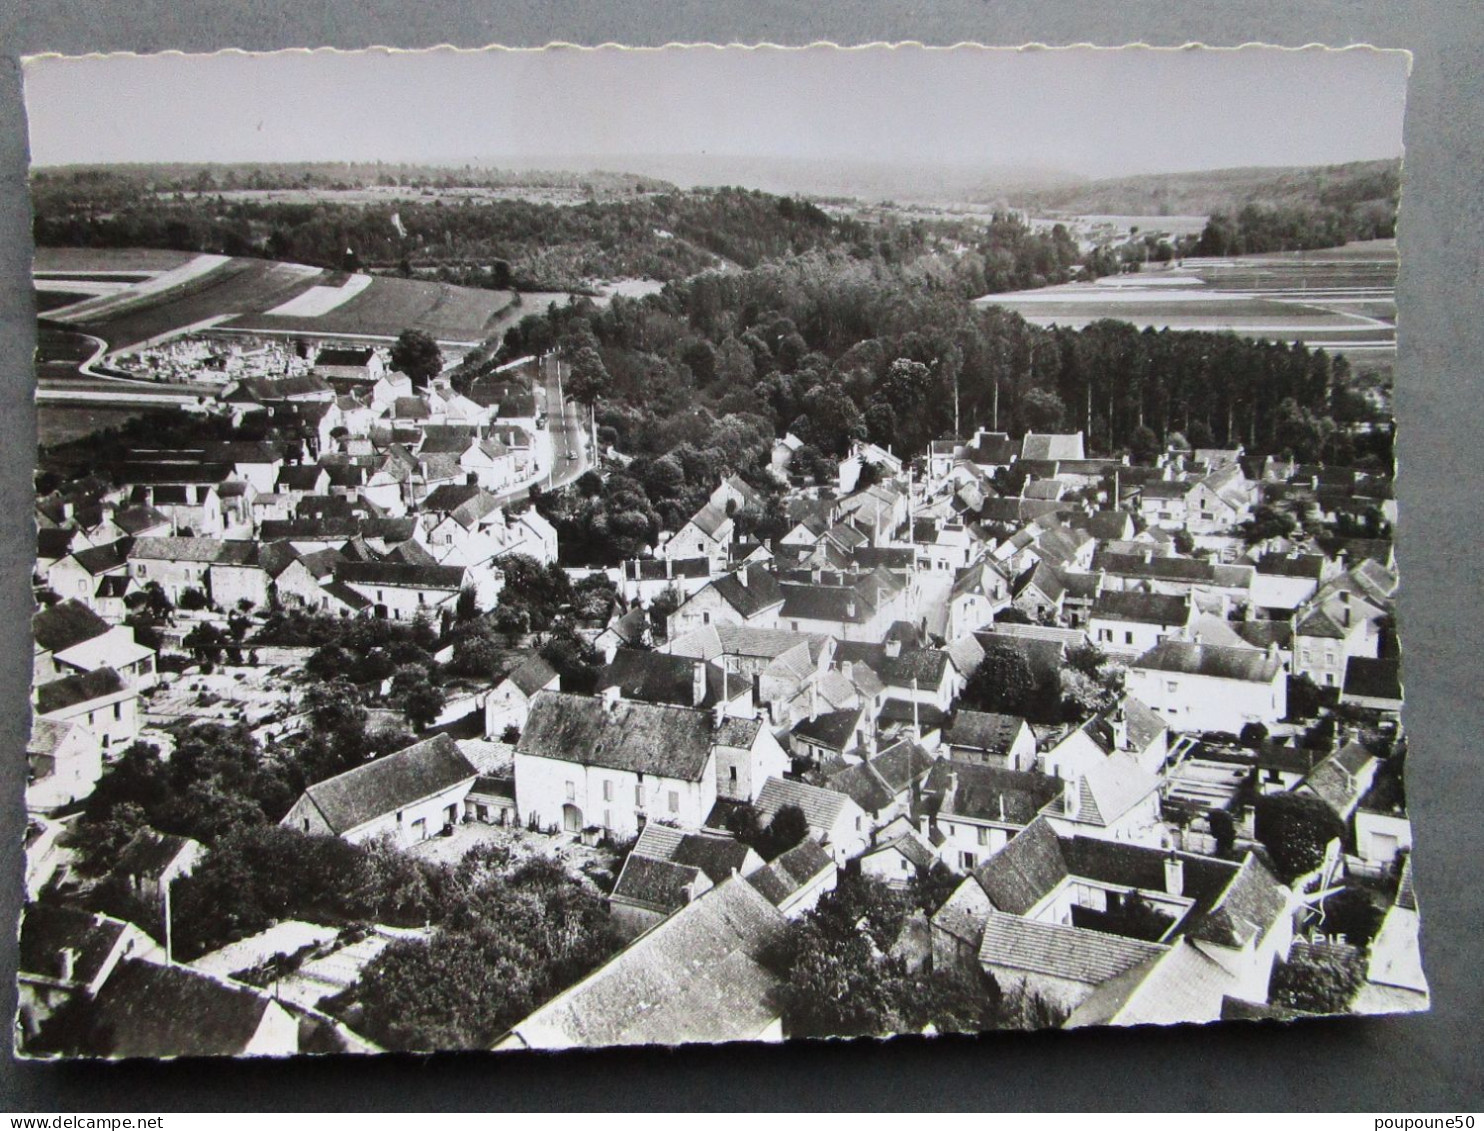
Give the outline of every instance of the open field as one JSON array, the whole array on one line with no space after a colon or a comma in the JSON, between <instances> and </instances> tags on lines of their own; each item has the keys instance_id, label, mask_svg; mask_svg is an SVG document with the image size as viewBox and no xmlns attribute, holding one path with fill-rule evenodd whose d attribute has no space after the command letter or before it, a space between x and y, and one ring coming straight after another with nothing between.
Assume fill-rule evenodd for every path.
<instances>
[{"instance_id":1,"label":"open field","mask_svg":"<svg viewBox=\"0 0 1484 1131\"><path fill-rule=\"evenodd\" d=\"M77 273L106 273L122 263L155 272L114 293L90 296L72 305L51 309L42 316L45 322L79 330L105 340L111 352L213 321L224 328L390 340L407 328L418 328L447 343L478 343L490 335L513 298L510 292L487 291L434 282L378 276L347 276L301 265L245 258L182 256L175 253L105 254L85 249L78 255L56 255L44 248L48 255L37 259L55 271L67 260Z\"/></svg>"},{"instance_id":2,"label":"open field","mask_svg":"<svg viewBox=\"0 0 1484 1131\"><path fill-rule=\"evenodd\" d=\"M136 410L105 405L70 404L66 405L37 405L37 441L39 446L46 447L81 439L111 427L120 427L129 420L155 410L154 406L144 405Z\"/></svg>"},{"instance_id":3,"label":"open field","mask_svg":"<svg viewBox=\"0 0 1484 1131\"><path fill-rule=\"evenodd\" d=\"M501 312L512 302L513 292L481 290L428 281L375 276L362 290L320 315L243 314L227 324L228 328L355 336L360 335L394 337L406 328L423 330L437 340L454 343L480 343L491 334Z\"/></svg>"},{"instance_id":4,"label":"open field","mask_svg":"<svg viewBox=\"0 0 1484 1131\"><path fill-rule=\"evenodd\" d=\"M322 272L293 265L246 259L225 259L197 272L191 264L122 292L50 313L47 318L104 339L112 351L134 345L212 318L273 307L306 289Z\"/></svg>"},{"instance_id":5,"label":"open field","mask_svg":"<svg viewBox=\"0 0 1484 1131\"><path fill-rule=\"evenodd\" d=\"M1295 342L1342 352L1394 350L1396 317L1394 293L1397 265L1394 241L1384 239L1315 252L1270 254L1220 259L1192 259L1135 274L1016 293L988 296L977 301L1011 309L1035 325L1079 328L1099 319L1117 319L1144 328L1233 332L1250 337Z\"/></svg>"},{"instance_id":6,"label":"open field","mask_svg":"<svg viewBox=\"0 0 1484 1131\"><path fill-rule=\"evenodd\" d=\"M90 276L124 273L146 277L174 269L190 261L194 256L192 252L139 248L105 248L37 247L33 262L33 274Z\"/></svg>"}]
</instances>

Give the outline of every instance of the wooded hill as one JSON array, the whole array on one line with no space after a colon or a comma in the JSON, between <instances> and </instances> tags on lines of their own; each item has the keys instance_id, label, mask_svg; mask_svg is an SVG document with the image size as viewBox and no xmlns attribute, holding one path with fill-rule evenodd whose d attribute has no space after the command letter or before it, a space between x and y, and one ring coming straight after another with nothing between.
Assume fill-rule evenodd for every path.
<instances>
[{"instance_id":1,"label":"wooded hill","mask_svg":"<svg viewBox=\"0 0 1484 1131\"><path fill-rule=\"evenodd\" d=\"M1396 208L1400 185L1400 159L1389 159L1336 165L1303 167L1254 167L1130 176L1022 193L1013 200L1014 206L1035 212L1143 216L1232 214L1251 204L1262 208L1361 209L1380 203Z\"/></svg>"}]
</instances>

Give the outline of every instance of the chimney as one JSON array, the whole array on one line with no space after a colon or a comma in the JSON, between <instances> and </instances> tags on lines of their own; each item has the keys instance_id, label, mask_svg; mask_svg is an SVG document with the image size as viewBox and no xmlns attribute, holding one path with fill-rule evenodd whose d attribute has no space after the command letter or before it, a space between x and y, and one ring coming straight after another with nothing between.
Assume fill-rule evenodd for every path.
<instances>
[{"instance_id":1,"label":"chimney","mask_svg":"<svg viewBox=\"0 0 1484 1131\"><path fill-rule=\"evenodd\" d=\"M696 662L693 666L693 680L692 684L693 706L702 706L706 696L707 688L707 677L706 666L704 662Z\"/></svg>"},{"instance_id":2,"label":"chimney","mask_svg":"<svg viewBox=\"0 0 1484 1131\"><path fill-rule=\"evenodd\" d=\"M951 809L952 802L956 795L958 787L958 775L956 771L949 771L947 787L944 793L940 807L940 811Z\"/></svg>"},{"instance_id":3,"label":"chimney","mask_svg":"<svg viewBox=\"0 0 1484 1131\"><path fill-rule=\"evenodd\" d=\"M620 693L620 688L616 685L604 688L602 692L602 698L606 709L610 712L616 711L621 698Z\"/></svg>"},{"instance_id":4,"label":"chimney","mask_svg":"<svg viewBox=\"0 0 1484 1131\"><path fill-rule=\"evenodd\" d=\"M1148 565L1152 563L1153 552L1152 548L1147 546L1141 550L1141 558L1144 564Z\"/></svg>"},{"instance_id":5,"label":"chimney","mask_svg":"<svg viewBox=\"0 0 1484 1131\"><path fill-rule=\"evenodd\" d=\"M1172 848L1164 862L1165 886L1167 893L1177 897L1183 895L1184 875L1184 869L1183 862Z\"/></svg>"},{"instance_id":6,"label":"chimney","mask_svg":"<svg viewBox=\"0 0 1484 1131\"><path fill-rule=\"evenodd\" d=\"M1080 777L1074 776L1067 779L1064 789L1064 809L1067 817L1074 819L1080 818Z\"/></svg>"},{"instance_id":7,"label":"chimney","mask_svg":"<svg viewBox=\"0 0 1484 1131\"><path fill-rule=\"evenodd\" d=\"M59 979L64 982L70 982L74 979L77 951L71 947L62 947L59 952L60 968Z\"/></svg>"},{"instance_id":8,"label":"chimney","mask_svg":"<svg viewBox=\"0 0 1484 1131\"><path fill-rule=\"evenodd\" d=\"M740 585L744 588L748 588L748 580L749 570L745 567L738 570L736 575Z\"/></svg>"},{"instance_id":9,"label":"chimney","mask_svg":"<svg viewBox=\"0 0 1484 1131\"><path fill-rule=\"evenodd\" d=\"M1112 732L1115 750L1123 750L1128 748L1128 732L1126 716L1124 706L1120 703L1113 711L1109 719Z\"/></svg>"},{"instance_id":10,"label":"chimney","mask_svg":"<svg viewBox=\"0 0 1484 1131\"><path fill-rule=\"evenodd\" d=\"M673 559L666 555L665 562L665 575L667 580L673 579L673 570L674 564Z\"/></svg>"},{"instance_id":11,"label":"chimney","mask_svg":"<svg viewBox=\"0 0 1484 1131\"><path fill-rule=\"evenodd\" d=\"M895 636L885 641L885 651L887 656L894 659L899 657L901 653L901 642L900 638Z\"/></svg>"},{"instance_id":12,"label":"chimney","mask_svg":"<svg viewBox=\"0 0 1484 1131\"><path fill-rule=\"evenodd\" d=\"M857 604L853 595L847 599L845 609L846 617L853 620L856 616L857 612Z\"/></svg>"},{"instance_id":13,"label":"chimney","mask_svg":"<svg viewBox=\"0 0 1484 1131\"><path fill-rule=\"evenodd\" d=\"M726 717L726 703L723 701L716 704L712 709L711 725L713 729L719 729Z\"/></svg>"},{"instance_id":14,"label":"chimney","mask_svg":"<svg viewBox=\"0 0 1484 1131\"><path fill-rule=\"evenodd\" d=\"M841 673L846 680L853 682L853 661L846 660L841 662Z\"/></svg>"}]
</instances>

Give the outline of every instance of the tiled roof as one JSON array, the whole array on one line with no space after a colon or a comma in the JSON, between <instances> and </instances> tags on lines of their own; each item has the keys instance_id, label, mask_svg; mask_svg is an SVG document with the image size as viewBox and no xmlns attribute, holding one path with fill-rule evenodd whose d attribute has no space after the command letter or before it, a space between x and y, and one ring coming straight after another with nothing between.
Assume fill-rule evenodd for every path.
<instances>
[{"instance_id":1,"label":"tiled roof","mask_svg":"<svg viewBox=\"0 0 1484 1131\"><path fill-rule=\"evenodd\" d=\"M701 869L669 860L655 859L631 853L625 861L611 896L618 901L636 903L667 914L687 903Z\"/></svg>"},{"instance_id":2,"label":"tiled roof","mask_svg":"<svg viewBox=\"0 0 1484 1131\"><path fill-rule=\"evenodd\" d=\"M980 963L1049 976L1086 985L1095 986L1167 950L1165 946L1074 926L1036 922L1001 913L992 913L986 923L979 954Z\"/></svg>"},{"instance_id":3,"label":"tiled roof","mask_svg":"<svg viewBox=\"0 0 1484 1131\"><path fill-rule=\"evenodd\" d=\"M1256 855L1248 854L1236 874L1216 898L1213 906L1188 926L1188 937L1228 947L1244 947L1255 937L1265 935L1289 910L1284 888ZM1190 863L1187 859L1185 875L1190 876Z\"/></svg>"},{"instance_id":4,"label":"tiled roof","mask_svg":"<svg viewBox=\"0 0 1484 1131\"><path fill-rule=\"evenodd\" d=\"M478 772L448 735L444 734L385 756L309 787L304 793L336 834L343 833L409 804L452 787L461 781L475 778Z\"/></svg>"},{"instance_id":5,"label":"tiled roof","mask_svg":"<svg viewBox=\"0 0 1484 1131\"><path fill-rule=\"evenodd\" d=\"M1166 639L1137 659L1132 666L1136 668L1261 683L1269 682L1283 670L1281 661L1257 649L1226 648Z\"/></svg>"},{"instance_id":6,"label":"tiled roof","mask_svg":"<svg viewBox=\"0 0 1484 1131\"><path fill-rule=\"evenodd\" d=\"M125 686L118 673L112 667L104 667L88 672L70 676L40 685L35 689L37 715L46 715L123 691Z\"/></svg>"},{"instance_id":7,"label":"tiled roof","mask_svg":"<svg viewBox=\"0 0 1484 1131\"><path fill-rule=\"evenodd\" d=\"M543 690L532 702L530 714L517 748L517 753L686 781L699 781L709 766L712 741L712 723L710 711L666 705L620 701L608 703L604 699Z\"/></svg>"},{"instance_id":8,"label":"tiled roof","mask_svg":"<svg viewBox=\"0 0 1484 1131\"><path fill-rule=\"evenodd\" d=\"M62 976L62 951L67 948L73 952L72 982L89 986L102 972L128 924L121 920L44 902L27 904L20 925L18 973L58 979Z\"/></svg>"},{"instance_id":9,"label":"tiled roof","mask_svg":"<svg viewBox=\"0 0 1484 1131\"><path fill-rule=\"evenodd\" d=\"M827 782L829 789L849 795L866 813L877 814L888 808L895 800L895 793L868 762L861 762L847 767L830 775Z\"/></svg>"},{"instance_id":10,"label":"tiled roof","mask_svg":"<svg viewBox=\"0 0 1484 1131\"><path fill-rule=\"evenodd\" d=\"M136 534L142 530L150 529L160 525L168 525L170 521L168 516L154 507L146 505L134 505L120 510L114 514L114 523L127 534Z\"/></svg>"},{"instance_id":11,"label":"tiled roof","mask_svg":"<svg viewBox=\"0 0 1484 1131\"><path fill-rule=\"evenodd\" d=\"M1253 620L1232 622L1232 629L1245 641L1255 647L1266 649L1271 643L1284 650L1291 647L1293 632L1292 622L1285 620Z\"/></svg>"},{"instance_id":12,"label":"tiled roof","mask_svg":"<svg viewBox=\"0 0 1484 1131\"><path fill-rule=\"evenodd\" d=\"M114 868L123 874L158 879L192 842L188 837L159 832L151 828L144 827L139 829L135 835L119 853Z\"/></svg>"},{"instance_id":13,"label":"tiled roof","mask_svg":"<svg viewBox=\"0 0 1484 1131\"><path fill-rule=\"evenodd\" d=\"M1022 573L1013 586L1012 591L1017 596L1033 585L1049 600L1057 602L1065 593L1065 587L1056 573L1043 563L1038 561Z\"/></svg>"},{"instance_id":14,"label":"tiled roof","mask_svg":"<svg viewBox=\"0 0 1484 1131\"><path fill-rule=\"evenodd\" d=\"M1148 624L1164 627L1187 625L1190 618L1190 602L1188 597L1141 592L1130 590L1103 590L1094 600L1091 614L1094 618L1124 622Z\"/></svg>"},{"instance_id":15,"label":"tiled roof","mask_svg":"<svg viewBox=\"0 0 1484 1131\"><path fill-rule=\"evenodd\" d=\"M845 794L787 779L769 777L754 805L763 825L768 824L780 809L793 804L802 810L811 829L823 832L831 830L843 811L849 798Z\"/></svg>"},{"instance_id":16,"label":"tiled roof","mask_svg":"<svg viewBox=\"0 0 1484 1131\"><path fill-rule=\"evenodd\" d=\"M1025 720L1017 716L969 710L960 710L945 734L945 741L951 746L983 751L997 755L1005 755L1014 740L1026 726Z\"/></svg>"},{"instance_id":17,"label":"tiled roof","mask_svg":"<svg viewBox=\"0 0 1484 1131\"><path fill-rule=\"evenodd\" d=\"M269 998L244 986L226 984L182 965L168 966L127 958L107 980L93 1003L92 1018L95 1032L107 1032L107 1054L116 1057L231 1056L243 1053L256 1034L266 1010L273 1004Z\"/></svg>"},{"instance_id":18,"label":"tiled roof","mask_svg":"<svg viewBox=\"0 0 1484 1131\"><path fill-rule=\"evenodd\" d=\"M1301 787L1320 799L1341 816L1348 816L1369 787L1373 774L1369 773L1377 759L1359 742L1350 742L1320 761L1304 780Z\"/></svg>"},{"instance_id":19,"label":"tiled roof","mask_svg":"<svg viewBox=\"0 0 1484 1131\"><path fill-rule=\"evenodd\" d=\"M928 689L938 687L949 666L949 657L946 652L935 649L916 649L902 652L894 657L887 655L874 668L886 685L898 688L910 688L915 680L920 688Z\"/></svg>"},{"instance_id":20,"label":"tiled roof","mask_svg":"<svg viewBox=\"0 0 1484 1131\"><path fill-rule=\"evenodd\" d=\"M1288 554L1268 552L1259 557L1256 567L1258 574L1270 576L1311 579L1317 582L1321 579L1325 560L1322 555Z\"/></svg>"},{"instance_id":21,"label":"tiled roof","mask_svg":"<svg viewBox=\"0 0 1484 1131\"><path fill-rule=\"evenodd\" d=\"M780 983L759 961L787 927L787 921L768 900L742 879L731 879L709 891L643 935L592 974L542 1007L512 1030L512 1043L538 1048L598 1047L620 1045L660 1045L754 1039L780 1016L772 1000Z\"/></svg>"},{"instance_id":22,"label":"tiled roof","mask_svg":"<svg viewBox=\"0 0 1484 1131\"><path fill-rule=\"evenodd\" d=\"M835 862L816 841L806 838L797 845L781 854L771 863L746 877L747 882L757 890L775 906L779 906L798 890L823 873L835 869Z\"/></svg>"},{"instance_id":23,"label":"tiled roof","mask_svg":"<svg viewBox=\"0 0 1484 1131\"><path fill-rule=\"evenodd\" d=\"M732 837L696 832L689 832L682 835L669 852L668 858L679 864L697 868L716 884L722 882L734 872L740 872L746 863L749 847Z\"/></svg>"},{"instance_id":24,"label":"tiled roof","mask_svg":"<svg viewBox=\"0 0 1484 1131\"><path fill-rule=\"evenodd\" d=\"M793 727L792 734L806 741L840 751L848 749L854 743L854 733L861 718L861 708L852 707L821 714L811 719L802 720Z\"/></svg>"},{"instance_id":25,"label":"tiled roof","mask_svg":"<svg viewBox=\"0 0 1484 1131\"><path fill-rule=\"evenodd\" d=\"M379 562L341 562L336 566L335 575L337 581L348 584L352 583L450 591L460 589L466 578L465 567L404 563L383 561Z\"/></svg>"},{"instance_id":26,"label":"tiled roof","mask_svg":"<svg viewBox=\"0 0 1484 1131\"><path fill-rule=\"evenodd\" d=\"M215 561L224 544L218 539L206 537L143 537L135 540L128 556L130 560L157 560L208 563Z\"/></svg>"},{"instance_id":27,"label":"tiled roof","mask_svg":"<svg viewBox=\"0 0 1484 1131\"><path fill-rule=\"evenodd\" d=\"M783 593L775 575L770 570L758 565L752 565L712 581L710 586L745 619L753 617L783 600Z\"/></svg>"},{"instance_id":28,"label":"tiled roof","mask_svg":"<svg viewBox=\"0 0 1484 1131\"><path fill-rule=\"evenodd\" d=\"M708 705L712 698L710 694L710 674L714 670L719 684L721 673L702 660L646 650L621 647L615 651L612 661L599 670L596 687L599 691L615 686L624 699L655 703L666 703L686 707Z\"/></svg>"},{"instance_id":29,"label":"tiled roof","mask_svg":"<svg viewBox=\"0 0 1484 1131\"><path fill-rule=\"evenodd\" d=\"M1081 433L1069 434L1041 434L1029 432L1023 436L1020 456L1021 460L1051 460L1074 459L1080 460L1084 458L1083 437Z\"/></svg>"},{"instance_id":30,"label":"tiled roof","mask_svg":"<svg viewBox=\"0 0 1484 1131\"><path fill-rule=\"evenodd\" d=\"M528 697L533 696L538 691L547 686L559 674L538 654L533 654L509 672L507 678Z\"/></svg>"},{"instance_id":31,"label":"tiled roof","mask_svg":"<svg viewBox=\"0 0 1484 1131\"><path fill-rule=\"evenodd\" d=\"M1003 912L1019 915L1029 910L1069 874L1061 849L1061 843L1047 820L1038 818L1014 837L975 874L994 906Z\"/></svg>"},{"instance_id":32,"label":"tiled roof","mask_svg":"<svg viewBox=\"0 0 1484 1131\"><path fill-rule=\"evenodd\" d=\"M451 512L471 500L479 497L485 493L481 487L476 484L444 484L437 487L423 499L420 507L423 511L441 513Z\"/></svg>"},{"instance_id":33,"label":"tiled roof","mask_svg":"<svg viewBox=\"0 0 1484 1131\"><path fill-rule=\"evenodd\" d=\"M889 788L897 793L902 793L924 777L934 763L933 756L911 739L904 739L895 743L869 760L869 765Z\"/></svg>"},{"instance_id":34,"label":"tiled roof","mask_svg":"<svg viewBox=\"0 0 1484 1131\"><path fill-rule=\"evenodd\" d=\"M76 600L69 599L37 612L32 619L33 640L41 649L54 652L60 651L107 633L111 626L87 606Z\"/></svg>"},{"instance_id":35,"label":"tiled roof","mask_svg":"<svg viewBox=\"0 0 1484 1131\"><path fill-rule=\"evenodd\" d=\"M1024 826L1030 824L1045 805L1062 792L1060 780L1036 772L1011 770L974 763L940 759L934 765L924 785L928 812L936 816L989 821Z\"/></svg>"}]
</instances>

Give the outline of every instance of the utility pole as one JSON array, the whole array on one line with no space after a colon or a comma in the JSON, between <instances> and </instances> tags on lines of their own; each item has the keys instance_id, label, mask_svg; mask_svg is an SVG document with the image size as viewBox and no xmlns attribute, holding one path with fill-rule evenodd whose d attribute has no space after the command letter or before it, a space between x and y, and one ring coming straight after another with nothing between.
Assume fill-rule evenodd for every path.
<instances>
[{"instance_id":1,"label":"utility pole","mask_svg":"<svg viewBox=\"0 0 1484 1131\"><path fill-rule=\"evenodd\" d=\"M165 950L166 966L173 965L173 930L171 900L171 889L172 879L167 876L163 880L164 927L165 937Z\"/></svg>"}]
</instances>

